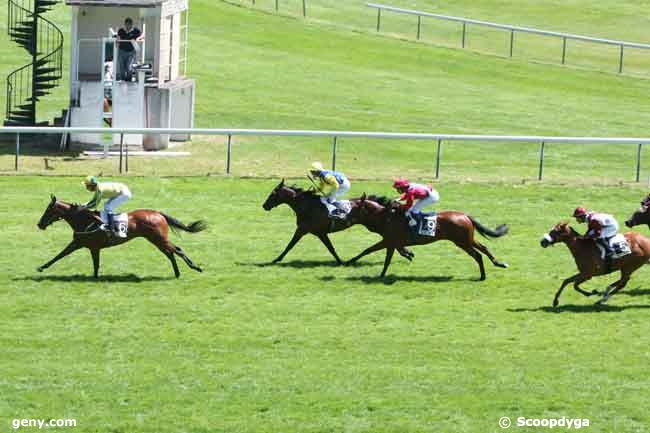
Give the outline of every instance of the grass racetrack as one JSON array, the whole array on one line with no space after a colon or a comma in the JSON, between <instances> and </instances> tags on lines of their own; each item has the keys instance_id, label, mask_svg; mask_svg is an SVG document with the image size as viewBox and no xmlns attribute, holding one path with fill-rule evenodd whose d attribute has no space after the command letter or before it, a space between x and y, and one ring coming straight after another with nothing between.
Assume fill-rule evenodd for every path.
<instances>
[{"instance_id":1,"label":"grass racetrack","mask_svg":"<svg viewBox=\"0 0 650 433\"><path fill-rule=\"evenodd\" d=\"M412 264L396 255L385 280L378 279L384 255L378 252L352 267L337 267L317 238L305 237L279 266L266 265L283 250L294 230L294 214L285 206L266 214L260 205L281 177L303 177L310 161L330 162L330 139L235 137L232 176L225 176L226 137L199 137L174 149L192 152L184 158L131 157L128 176L118 177L118 160L90 158L76 151L57 153L24 143L18 176L14 176L14 143L0 144L2 243L0 254L0 430L10 430L12 418L76 418L75 432L128 433L275 432L298 433L498 433L500 417L590 419L589 432L650 432L649 352L650 285L644 268L604 307L566 287L557 310L550 306L562 279L575 274L575 264L564 245L543 250L539 238L578 205L614 214L621 224L638 206L647 189L634 183L636 145L546 145L545 181L537 183L539 144L444 142L438 208L465 211L490 228L508 222L512 231L504 238L484 243L510 269L497 269L486 263L487 281L478 282L478 267L468 255L447 242L417 247ZM308 0L308 20L300 18L300 0L280 1L281 13L275 14L272 0L191 1L189 76L197 79L196 127L429 132L467 134L646 137L650 120L648 56L626 51L625 75L615 74L617 53L569 45L567 67L557 66L558 40L528 41L518 35L514 59L506 59L507 35L489 35L470 27L468 50L456 50L460 31L424 22L422 41L414 42L415 18L384 15L380 36L374 30L376 12L357 0ZM203 218L211 225L206 232L171 237L206 272L198 274L179 261L181 279L175 279L168 259L143 239L103 252L99 280L93 280L90 253L80 250L40 274L35 269L58 253L70 240L70 229L60 221L43 232L35 227L53 192L62 200L85 202L89 197L80 185L81 175L98 174L127 183L135 195L124 209L156 208L186 223ZM648 43L646 2L577 0L569 2L496 0L441 2L393 0L392 5L531 27ZM430 142L339 139L337 167L353 179L351 198L363 192L389 194L391 178L400 174L425 183L432 180L436 149ZM349 259L377 240L377 236L357 227L331 236L341 258ZM0 76L26 62L26 54L4 37L0 46ZM40 105L39 118L50 119L68 104L66 83ZM50 16L67 30L69 11L61 5ZM641 181L650 175L650 153L641 153ZM585 289L603 289L615 276L585 282ZM6 33L6 7L0 8L0 33ZM547 429L511 427L511 431L538 432Z\"/></svg>"},{"instance_id":2,"label":"grass racetrack","mask_svg":"<svg viewBox=\"0 0 650 433\"><path fill-rule=\"evenodd\" d=\"M647 374L650 291L645 268L635 274L627 288L601 309L568 287L557 311L549 306L562 279L574 273L575 266L564 245L544 250L538 246L541 235L570 212L574 203L613 211L620 222L634 210L644 191L638 188L482 185L456 183L440 184L441 209L462 209L490 227L506 222L512 227L509 236L486 243L495 255L512 266L507 271L486 265L488 280L480 283L474 261L447 242L417 247L414 263L395 257L386 282L378 279L384 254L373 255L351 268L333 266L328 253L315 238L305 238L278 266L263 266L284 248L294 229L294 217L287 206L265 213L260 206L276 181L264 180L130 178L128 182L135 195L128 208L158 208L186 222L204 217L211 224L208 232L172 238L206 271L201 275L181 264L181 279L175 279L166 258L142 239L102 253L101 279L92 280L90 254L80 250L39 275L34 268L51 258L70 240L70 230L62 221L41 232L35 226L53 191L62 199L79 202L87 198L76 178L0 177L0 189L6 192L0 208L3 216L3 247L0 251L0 320L1 338L0 425L7 429L12 418L76 418L80 432L485 432L500 431L497 422L501 416L537 418L588 418L591 432L645 432L650 424ZM345 260L377 239L359 226L333 236L333 242ZM354 182L351 197L366 192L389 193L389 183ZM599 278L583 287L602 289L613 278Z\"/></svg>"}]
</instances>

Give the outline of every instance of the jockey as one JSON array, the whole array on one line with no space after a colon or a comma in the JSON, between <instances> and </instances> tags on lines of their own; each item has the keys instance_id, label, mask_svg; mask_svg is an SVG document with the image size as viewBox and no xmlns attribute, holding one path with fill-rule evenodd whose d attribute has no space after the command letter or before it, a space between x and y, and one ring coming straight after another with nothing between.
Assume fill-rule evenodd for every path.
<instances>
[{"instance_id":1,"label":"jockey","mask_svg":"<svg viewBox=\"0 0 650 433\"><path fill-rule=\"evenodd\" d=\"M121 183L115 182L98 182L96 176L87 176L84 180L83 184L88 191L94 192L94 197L83 207L93 209L98 206L102 199L107 199L104 205L104 209L100 213L102 221L106 223L99 227L103 230L113 232L113 210L131 198L131 193L127 186Z\"/></svg>"},{"instance_id":2,"label":"jockey","mask_svg":"<svg viewBox=\"0 0 650 433\"><path fill-rule=\"evenodd\" d=\"M608 214L591 212L582 207L578 207L574 211L573 215L578 223L583 223L587 222L588 226L588 230L584 237L596 240L605 250L605 255L606 259L609 259L613 253L609 243L611 238L616 236L619 227L617 221L613 216Z\"/></svg>"},{"instance_id":3,"label":"jockey","mask_svg":"<svg viewBox=\"0 0 650 433\"><path fill-rule=\"evenodd\" d=\"M419 215L422 208L428 205L437 203L439 200L439 193L430 186L412 183L405 179L399 178L393 183L393 187L402 194L397 200L406 202L400 207L406 210L405 214L409 221L409 226L414 226L418 223L411 215ZM415 199L417 202L413 203Z\"/></svg>"},{"instance_id":4,"label":"jockey","mask_svg":"<svg viewBox=\"0 0 650 433\"><path fill-rule=\"evenodd\" d=\"M322 163L318 162L312 162L309 172L319 181L318 188L322 194L321 201L327 208L331 217L340 218L345 217L337 205L338 198L344 194L350 189L351 185L347 177L343 174L339 172L324 169Z\"/></svg>"}]
</instances>

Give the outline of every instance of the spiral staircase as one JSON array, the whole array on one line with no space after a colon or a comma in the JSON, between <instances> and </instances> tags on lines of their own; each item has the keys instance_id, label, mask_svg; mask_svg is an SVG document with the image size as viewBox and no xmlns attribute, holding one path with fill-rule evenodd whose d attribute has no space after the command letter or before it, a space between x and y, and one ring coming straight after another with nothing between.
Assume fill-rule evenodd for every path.
<instances>
[{"instance_id":1,"label":"spiral staircase","mask_svg":"<svg viewBox=\"0 0 650 433\"><path fill-rule=\"evenodd\" d=\"M52 9L61 0L8 0L8 32L10 39L25 49L31 56L31 62L13 71L7 78L6 112L4 126L47 126L48 122L37 122L37 103L59 85L62 76L63 48L63 34L57 26L42 15Z\"/></svg>"}]
</instances>

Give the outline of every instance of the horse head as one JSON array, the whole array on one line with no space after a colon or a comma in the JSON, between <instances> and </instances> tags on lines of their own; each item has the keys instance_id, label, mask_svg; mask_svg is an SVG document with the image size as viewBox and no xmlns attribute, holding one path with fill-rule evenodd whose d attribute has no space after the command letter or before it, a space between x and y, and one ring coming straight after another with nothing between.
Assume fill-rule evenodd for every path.
<instances>
[{"instance_id":1,"label":"horse head","mask_svg":"<svg viewBox=\"0 0 650 433\"><path fill-rule=\"evenodd\" d=\"M544 248L545 248L558 242L563 242L569 239L575 235L575 233L571 227L570 227L568 222L560 222L553 227L548 233L544 235L539 244Z\"/></svg>"},{"instance_id":2,"label":"horse head","mask_svg":"<svg viewBox=\"0 0 650 433\"><path fill-rule=\"evenodd\" d=\"M368 217L376 215L385 209L385 207L374 201L368 198L367 194L365 192L360 198L351 200L352 208L346 219L353 224L364 223Z\"/></svg>"},{"instance_id":3,"label":"horse head","mask_svg":"<svg viewBox=\"0 0 650 433\"><path fill-rule=\"evenodd\" d=\"M637 225L646 224L650 227L650 194L641 201L641 207L636 211L633 214L629 219L625 221L625 225L630 228Z\"/></svg>"},{"instance_id":4,"label":"horse head","mask_svg":"<svg viewBox=\"0 0 650 433\"><path fill-rule=\"evenodd\" d=\"M265 201L262 206L264 210L269 211L279 205L286 202L286 199L291 196L292 190L285 186L285 179L283 178L281 182L273 189Z\"/></svg>"},{"instance_id":5,"label":"horse head","mask_svg":"<svg viewBox=\"0 0 650 433\"><path fill-rule=\"evenodd\" d=\"M37 225L39 229L44 230L51 224L62 218L66 211L63 208L62 203L58 202L55 196L51 193L51 200L45 210Z\"/></svg>"}]
</instances>

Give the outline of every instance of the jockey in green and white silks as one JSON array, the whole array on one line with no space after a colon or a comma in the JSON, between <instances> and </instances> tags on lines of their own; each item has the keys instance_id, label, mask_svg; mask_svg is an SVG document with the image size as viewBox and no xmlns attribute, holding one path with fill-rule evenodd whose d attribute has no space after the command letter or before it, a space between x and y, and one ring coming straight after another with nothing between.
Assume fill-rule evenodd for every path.
<instances>
[{"instance_id":1,"label":"jockey in green and white silks","mask_svg":"<svg viewBox=\"0 0 650 433\"><path fill-rule=\"evenodd\" d=\"M337 206L338 199L349 190L351 186L350 182L344 174L333 170L325 170L321 162L317 162L312 163L309 171L316 179L319 183L318 188L322 194L321 201L327 208L331 216L338 217L342 216L339 212L340 210Z\"/></svg>"},{"instance_id":2,"label":"jockey in green and white silks","mask_svg":"<svg viewBox=\"0 0 650 433\"><path fill-rule=\"evenodd\" d=\"M127 186L121 183L115 182L98 182L96 176L87 176L83 183L88 191L94 192L92 199L83 206L92 209L97 208L101 201L105 198L104 209L100 212L101 218L105 225L102 229L112 230L112 225L113 213L119 206L123 204L131 198L131 193Z\"/></svg>"}]
</instances>

